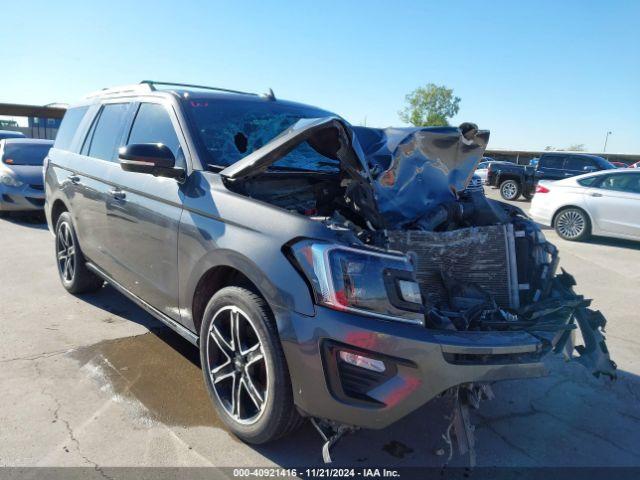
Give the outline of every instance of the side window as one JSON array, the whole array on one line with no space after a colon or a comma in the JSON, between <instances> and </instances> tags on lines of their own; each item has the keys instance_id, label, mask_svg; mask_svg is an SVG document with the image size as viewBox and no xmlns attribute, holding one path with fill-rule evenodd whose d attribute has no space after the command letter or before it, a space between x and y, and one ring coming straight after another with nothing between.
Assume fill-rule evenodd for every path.
<instances>
[{"instance_id":1,"label":"side window","mask_svg":"<svg viewBox=\"0 0 640 480\"><path fill-rule=\"evenodd\" d=\"M545 156L540 159L539 166L544 168L561 169L563 168L564 161L564 157L558 156L552 155L554 156Z\"/></svg>"},{"instance_id":2,"label":"side window","mask_svg":"<svg viewBox=\"0 0 640 480\"><path fill-rule=\"evenodd\" d=\"M68 150L72 142L79 125L87 110L88 110L88 106L72 108L65 112L62 122L56 136L55 141L54 148Z\"/></svg>"},{"instance_id":3,"label":"side window","mask_svg":"<svg viewBox=\"0 0 640 480\"><path fill-rule=\"evenodd\" d=\"M103 107L90 130L82 150L89 156L109 161L115 161L117 150L126 119L127 111L129 104L125 103L119 103L117 104L108 104Z\"/></svg>"},{"instance_id":4,"label":"side window","mask_svg":"<svg viewBox=\"0 0 640 480\"><path fill-rule=\"evenodd\" d=\"M597 168L596 164L591 160L587 158L575 156L568 157L566 162L565 167L568 170L584 172Z\"/></svg>"},{"instance_id":5,"label":"side window","mask_svg":"<svg viewBox=\"0 0 640 480\"><path fill-rule=\"evenodd\" d=\"M640 193L640 174L613 174L607 176L598 187L607 190L618 191L632 193Z\"/></svg>"},{"instance_id":6,"label":"side window","mask_svg":"<svg viewBox=\"0 0 640 480\"><path fill-rule=\"evenodd\" d=\"M164 106L160 104L150 103L142 103L137 113L128 139L127 144L148 143L161 143L167 146L172 152L176 159L176 166L184 166L185 162L177 135L168 112Z\"/></svg>"}]
</instances>

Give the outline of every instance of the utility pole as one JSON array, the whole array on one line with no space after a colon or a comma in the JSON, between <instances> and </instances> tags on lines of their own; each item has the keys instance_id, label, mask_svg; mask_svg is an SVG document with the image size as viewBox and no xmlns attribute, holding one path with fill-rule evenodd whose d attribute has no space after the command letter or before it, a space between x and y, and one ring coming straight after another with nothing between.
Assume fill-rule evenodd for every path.
<instances>
[{"instance_id":1,"label":"utility pole","mask_svg":"<svg viewBox=\"0 0 640 480\"><path fill-rule=\"evenodd\" d=\"M612 134L612 131L607 131L606 135L603 149L603 153L607 152L606 151L607 144L609 135Z\"/></svg>"}]
</instances>

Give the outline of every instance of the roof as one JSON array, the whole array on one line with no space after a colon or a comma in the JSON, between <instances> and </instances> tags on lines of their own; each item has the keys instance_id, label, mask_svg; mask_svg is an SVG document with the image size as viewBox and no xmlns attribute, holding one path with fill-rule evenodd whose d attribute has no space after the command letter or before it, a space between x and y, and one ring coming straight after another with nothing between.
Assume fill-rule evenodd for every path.
<instances>
[{"instance_id":1,"label":"roof","mask_svg":"<svg viewBox=\"0 0 640 480\"><path fill-rule=\"evenodd\" d=\"M145 80L139 83L106 88L86 95L84 100L98 100L104 98L113 98L142 95L165 94L174 95L184 100L191 98L218 100L227 100L249 102L276 102L281 105L288 105L294 107L314 108L319 111L325 111L323 109L306 104L277 99L271 89L265 94L246 92L224 88L180 83Z\"/></svg>"},{"instance_id":2,"label":"roof","mask_svg":"<svg viewBox=\"0 0 640 480\"><path fill-rule=\"evenodd\" d=\"M106 88L89 94L84 98L93 98L109 96L114 96L149 93L159 91L172 91L179 94L186 92L190 93L197 90L208 91L233 95L243 95L259 97L257 93L244 92L225 88L172 82L167 82L148 80L144 80L139 83ZM276 99L270 89L270 94L265 96L271 99Z\"/></svg>"},{"instance_id":3,"label":"roof","mask_svg":"<svg viewBox=\"0 0 640 480\"><path fill-rule=\"evenodd\" d=\"M594 154L582 152L568 151L549 151L541 154L540 157L548 155L577 156L603 159L604 157L603 156Z\"/></svg>"},{"instance_id":4,"label":"roof","mask_svg":"<svg viewBox=\"0 0 640 480\"><path fill-rule=\"evenodd\" d=\"M543 154L553 153L568 154L582 154L593 155L603 157L613 156L623 158L634 158L640 155L637 153L627 153L603 152L582 152L558 150L540 150L496 149L488 148L485 152L486 156L496 155L513 156L519 155L528 156L539 156Z\"/></svg>"}]
</instances>

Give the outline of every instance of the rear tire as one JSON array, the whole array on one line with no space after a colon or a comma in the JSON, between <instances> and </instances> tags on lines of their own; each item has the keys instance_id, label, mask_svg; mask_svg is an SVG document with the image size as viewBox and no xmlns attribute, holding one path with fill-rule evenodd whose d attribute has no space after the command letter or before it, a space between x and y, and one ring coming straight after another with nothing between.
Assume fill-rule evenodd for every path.
<instances>
[{"instance_id":1,"label":"rear tire","mask_svg":"<svg viewBox=\"0 0 640 480\"><path fill-rule=\"evenodd\" d=\"M591 229L590 222L588 216L583 210L573 207L566 208L558 212L554 220L554 227L557 234L562 238L569 241L583 241L589 238Z\"/></svg>"},{"instance_id":2,"label":"rear tire","mask_svg":"<svg viewBox=\"0 0 640 480\"><path fill-rule=\"evenodd\" d=\"M272 441L291 432L299 426L303 420L294 406L292 389L288 369L272 315L264 299L250 290L233 285L220 290L210 300L205 310L200 331L200 352L204 381L218 416L236 436L247 443L260 444Z\"/></svg>"},{"instance_id":3,"label":"rear tire","mask_svg":"<svg viewBox=\"0 0 640 480\"><path fill-rule=\"evenodd\" d=\"M94 291L100 288L104 283L102 279L86 268L84 256L77 239L73 225L71 215L67 212L63 212L57 220L55 232L55 246L56 262L60 279L65 289L72 294L80 294Z\"/></svg>"},{"instance_id":4,"label":"rear tire","mask_svg":"<svg viewBox=\"0 0 640 480\"><path fill-rule=\"evenodd\" d=\"M500 193L503 199L508 201L512 201L517 200L520 195L521 191L521 187L519 183L515 180L511 179L507 179L500 183Z\"/></svg>"}]
</instances>

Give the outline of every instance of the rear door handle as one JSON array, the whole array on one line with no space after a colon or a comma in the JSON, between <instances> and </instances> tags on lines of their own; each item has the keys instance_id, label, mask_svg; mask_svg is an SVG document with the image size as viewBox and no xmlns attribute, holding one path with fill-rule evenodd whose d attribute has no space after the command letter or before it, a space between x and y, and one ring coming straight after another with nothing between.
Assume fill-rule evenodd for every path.
<instances>
[{"instance_id":1,"label":"rear door handle","mask_svg":"<svg viewBox=\"0 0 640 480\"><path fill-rule=\"evenodd\" d=\"M70 175L68 178L71 183L76 185L80 183L80 176L76 175Z\"/></svg>"},{"instance_id":2,"label":"rear door handle","mask_svg":"<svg viewBox=\"0 0 640 480\"><path fill-rule=\"evenodd\" d=\"M594 192L590 194L592 197L600 197L604 196L600 193Z\"/></svg>"},{"instance_id":3,"label":"rear door handle","mask_svg":"<svg viewBox=\"0 0 640 480\"><path fill-rule=\"evenodd\" d=\"M119 200L124 200L126 197L126 193L123 191L117 188L112 188L109 192L109 193L114 199Z\"/></svg>"}]
</instances>

